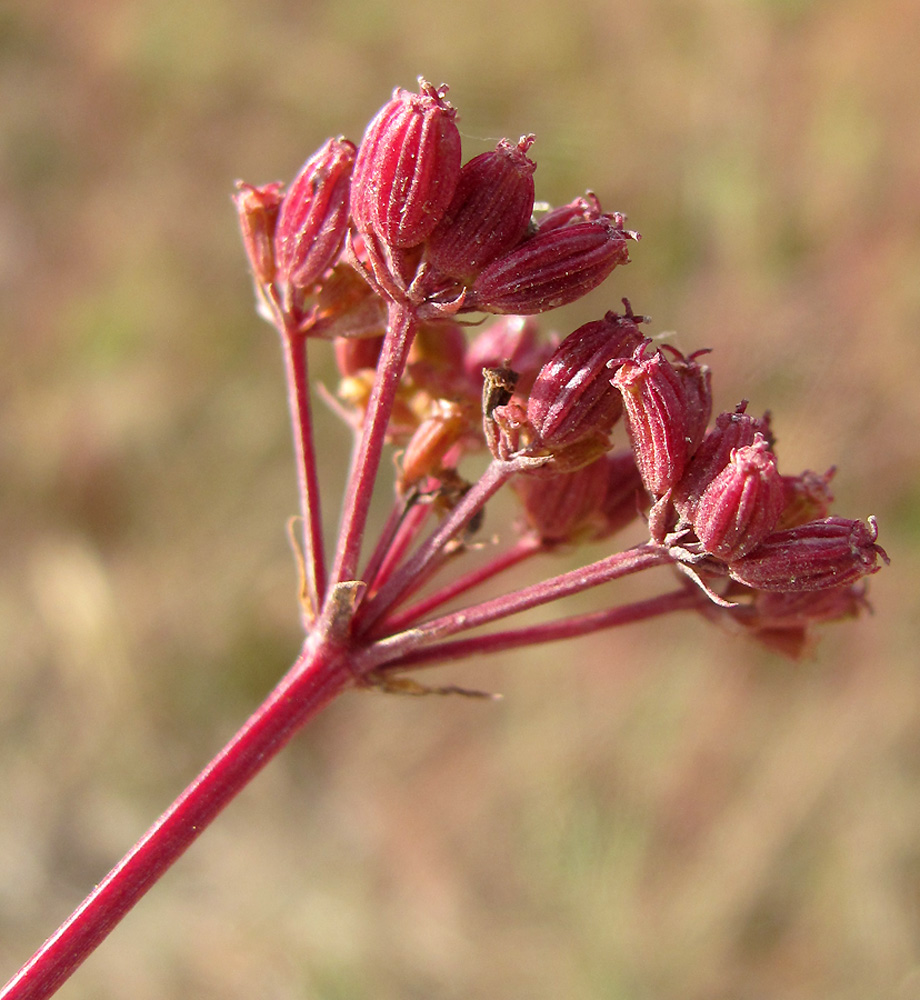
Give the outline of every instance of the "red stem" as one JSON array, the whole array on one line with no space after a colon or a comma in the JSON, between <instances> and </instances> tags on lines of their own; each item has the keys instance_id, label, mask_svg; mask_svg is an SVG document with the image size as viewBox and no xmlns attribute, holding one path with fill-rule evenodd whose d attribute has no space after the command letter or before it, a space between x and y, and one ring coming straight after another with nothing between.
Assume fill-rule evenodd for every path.
<instances>
[{"instance_id":1,"label":"red stem","mask_svg":"<svg viewBox=\"0 0 920 1000\"><path fill-rule=\"evenodd\" d=\"M649 599L604 610L566 618L547 623L425 646L406 654L394 663L385 663L379 668L382 672L399 671L457 660L475 655L484 655L586 635L605 629L638 622L653 617L679 611L696 609L709 601L702 591L685 588Z\"/></svg>"},{"instance_id":2,"label":"red stem","mask_svg":"<svg viewBox=\"0 0 920 1000\"><path fill-rule=\"evenodd\" d=\"M291 329L281 329L286 379L295 453L305 549L307 591L315 619L325 595L326 577L320 494L307 372L306 338Z\"/></svg>"},{"instance_id":3,"label":"red stem","mask_svg":"<svg viewBox=\"0 0 920 1000\"><path fill-rule=\"evenodd\" d=\"M426 502L417 502L407 513L394 535L373 576L368 578L368 582L373 592L378 591L395 572L406 553L416 541L418 536L432 512L432 506Z\"/></svg>"},{"instance_id":4,"label":"red stem","mask_svg":"<svg viewBox=\"0 0 920 1000\"><path fill-rule=\"evenodd\" d=\"M415 581L423 575L428 566L437 556L448 542L460 532L496 492L517 472L520 466L515 460L507 461L495 459L490 464L483 475L444 519L432 534L388 580L364 607L358 617L357 626L365 635L384 614L414 588Z\"/></svg>"},{"instance_id":5,"label":"red stem","mask_svg":"<svg viewBox=\"0 0 920 1000\"><path fill-rule=\"evenodd\" d=\"M674 557L666 550L649 542L594 563L471 607L462 609L377 642L360 655L360 669L362 673L392 660L400 659L416 649L447 636L471 629L619 578L656 566L674 562Z\"/></svg>"},{"instance_id":6,"label":"red stem","mask_svg":"<svg viewBox=\"0 0 920 1000\"><path fill-rule=\"evenodd\" d=\"M208 826L231 799L281 750L297 730L351 683L355 676L344 653L321 646L314 652L306 646L297 661L239 731L121 861L0 992L0 1000L40 1000L51 996L146 892Z\"/></svg>"},{"instance_id":7,"label":"red stem","mask_svg":"<svg viewBox=\"0 0 920 1000\"><path fill-rule=\"evenodd\" d=\"M390 416L417 325L414 314L406 304L391 301L388 306L388 326L377 368L377 372L362 429L361 439L353 455L344 502L335 562L332 573L332 584L355 580L361 546Z\"/></svg>"},{"instance_id":8,"label":"red stem","mask_svg":"<svg viewBox=\"0 0 920 1000\"><path fill-rule=\"evenodd\" d=\"M419 525L427 518L430 508L427 504L419 505L417 497L398 497L398 498L376 544L373 554L364 569L361 578L372 590L381 580L381 573L386 578L386 569L391 563L394 557L394 550L401 555L417 533Z\"/></svg>"},{"instance_id":9,"label":"red stem","mask_svg":"<svg viewBox=\"0 0 920 1000\"><path fill-rule=\"evenodd\" d=\"M490 580L527 559L545 550L543 543L536 535L530 534L518 540L512 548L497 556L486 564L447 584L398 614L385 618L380 624L380 631L384 634L392 634L408 628L415 622L421 621L431 612L444 604Z\"/></svg>"}]
</instances>

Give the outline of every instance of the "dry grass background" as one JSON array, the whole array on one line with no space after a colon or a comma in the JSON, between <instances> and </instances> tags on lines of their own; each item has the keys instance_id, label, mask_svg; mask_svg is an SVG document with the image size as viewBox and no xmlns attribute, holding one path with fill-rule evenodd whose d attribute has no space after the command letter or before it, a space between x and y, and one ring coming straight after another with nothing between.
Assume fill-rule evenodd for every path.
<instances>
[{"instance_id":1,"label":"dry grass background","mask_svg":"<svg viewBox=\"0 0 920 1000\"><path fill-rule=\"evenodd\" d=\"M60 992L61 998L408 1000L503 998L598 1000L912 1000L920 995L920 687L918 683L918 327L920 323L920 8L911 0L703 0L431 3L267 0L31 0L0 11L0 464L0 981L16 969L234 730L298 649L293 569L283 525L296 506L279 360L271 330L255 318L229 196L234 179L286 179L328 134L359 135L394 85L412 86L418 74L450 83L470 156L505 135L537 132L538 196L559 203L591 186L645 235L630 266L555 323L564 332L628 296L682 347L712 346L718 406L772 407L784 469L838 467L838 510L849 517L877 513L894 564L872 581L874 617L828 630L813 658L792 665L689 618L457 668L445 677L506 694L499 704L349 694L311 725L216 824ZM344 438L333 428L322 444L331 480L338 482Z\"/></svg>"}]
</instances>

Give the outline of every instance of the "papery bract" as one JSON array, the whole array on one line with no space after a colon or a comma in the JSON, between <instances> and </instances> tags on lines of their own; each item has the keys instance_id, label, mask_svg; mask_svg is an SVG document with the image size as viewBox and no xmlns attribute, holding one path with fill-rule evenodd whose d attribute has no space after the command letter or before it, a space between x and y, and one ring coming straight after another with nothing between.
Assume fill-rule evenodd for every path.
<instances>
[{"instance_id":1,"label":"papery bract","mask_svg":"<svg viewBox=\"0 0 920 1000\"><path fill-rule=\"evenodd\" d=\"M275 267L274 235L284 190L283 183L274 182L259 188L239 180L234 198L245 249L254 277L259 284L268 285L275 280Z\"/></svg>"}]
</instances>

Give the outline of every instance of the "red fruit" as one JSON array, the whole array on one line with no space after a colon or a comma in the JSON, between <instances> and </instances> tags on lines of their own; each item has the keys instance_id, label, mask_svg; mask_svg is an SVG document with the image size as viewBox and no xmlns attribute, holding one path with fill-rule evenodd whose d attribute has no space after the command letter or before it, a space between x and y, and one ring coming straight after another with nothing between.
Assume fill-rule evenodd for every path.
<instances>
[{"instance_id":1,"label":"red fruit","mask_svg":"<svg viewBox=\"0 0 920 1000\"><path fill-rule=\"evenodd\" d=\"M461 139L455 123L456 110L445 100L447 86L436 88L420 78L420 94L399 89L368 126L359 148L352 181L351 212L359 232L371 232L391 248L401 249L416 246L429 235L443 216L453 197L460 174L461 158Z\"/></svg>"},{"instance_id":2,"label":"red fruit","mask_svg":"<svg viewBox=\"0 0 920 1000\"><path fill-rule=\"evenodd\" d=\"M473 282L464 304L464 310L504 314L513 313L528 315L542 312L573 302L600 284L616 266L629 262L627 240L637 238L636 234L624 230L608 215L590 221L581 221L542 231L488 265Z\"/></svg>"},{"instance_id":3,"label":"red fruit","mask_svg":"<svg viewBox=\"0 0 920 1000\"><path fill-rule=\"evenodd\" d=\"M783 481L777 469L775 457L770 450L763 435L757 433L753 444L732 450L729 462L719 475L712 480L700 499L693 520L694 530L707 553L727 561L738 559L757 546L775 527L784 505Z\"/></svg>"},{"instance_id":4,"label":"red fruit","mask_svg":"<svg viewBox=\"0 0 920 1000\"><path fill-rule=\"evenodd\" d=\"M528 134L516 146L506 139L501 140L495 150L481 154L464 165L452 200L445 214L427 241L427 260L442 273L461 280L470 281L489 263L518 244L527 232L533 209L535 164L526 155L535 137Z\"/></svg>"},{"instance_id":5,"label":"red fruit","mask_svg":"<svg viewBox=\"0 0 920 1000\"><path fill-rule=\"evenodd\" d=\"M789 592L821 590L850 584L880 569L878 559L888 562L887 554L876 542L878 532L874 517L867 522L836 517L830 517L769 534L750 554L729 564L729 573L733 580L759 590Z\"/></svg>"},{"instance_id":6,"label":"red fruit","mask_svg":"<svg viewBox=\"0 0 920 1000\"><path fill-rule=\"evenodd\" d=\"M349 185L356 152L353 144L346 139L331 139L306 162L288 190L281 205L274 237L277 277L284 301L289 305L297 298L297 293L310 290L320 278L335 262L343 243L348 223Z\"/></svg>"},{"instance_id":7,"label":"red fruit","mask_svg":"<svg viewBox=\"0 0 920 1000\"><path fill-rule=\"evenodd\" d=\"M553 449L569 446L582 439L598 435L607 436L624 409L620 396L611 386L609 363L630 354L643 339L634 318L610 312L601 320L586 323L564 339L538 373L528 398L527 409L528 419L544 446Z\"/></svg>"}]
</instances>

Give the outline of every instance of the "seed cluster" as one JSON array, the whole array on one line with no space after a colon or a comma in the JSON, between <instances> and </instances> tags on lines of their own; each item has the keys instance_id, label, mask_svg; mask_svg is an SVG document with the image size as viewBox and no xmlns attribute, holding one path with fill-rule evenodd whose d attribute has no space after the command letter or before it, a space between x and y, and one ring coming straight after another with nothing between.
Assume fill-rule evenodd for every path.
<instances>
[{"instance_id":1,"label":"seed cluster","mask_svg":"<svg viewBox=\"0 0 920 1000\"><path fill-rule=\"evenodd\" d=\"M737 625L792 656L802 652L812 623L853 615L864 603L864 579L886 561L874 523L832 516L829 473L780 474L769 417L750 416L744 402L712 419L711 372L700 351L687 357L668 345L654 347L629 303L559 339L541 336L535 316L580 298L629 261L629 243L639 239L619 212L605 212L592 192L554 210L535 213L533 135L508 140L462 164L460 135L446 89L421 80L418 93L398 89L368 126L360 145L332 138L308 160L291 184L239 185L236 202L261 310L290 339L320 338L333 342L340 378L335 406L360 438L378 435L401 449L396 498L399 529L380 541L364 575L353 622L360 626L362 601L379 607L366 620L367 635L387 636L390 610L419 583L395 585L406 550L423 536L420 504L444 518L474 489L460 471L464 457L487 449L521 504L515 537L539 551L610 536L642 517L650 537L641 547L673 565L707 617ZM484 498L453 525L451 537L429 543L425 580L482 520ZM397 325L405 339L402 355L392 347ZM498 317L482 328L469 325L483 315ZM621 422L626 431L617 447L614 430Z\"/></svg>"}]
</instances>

